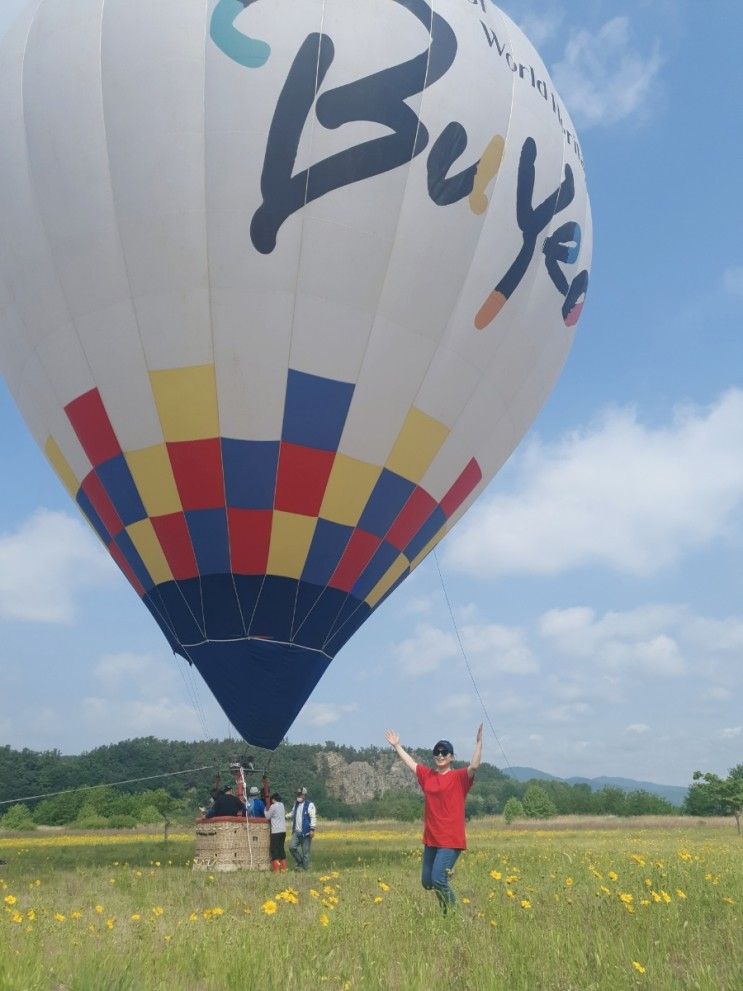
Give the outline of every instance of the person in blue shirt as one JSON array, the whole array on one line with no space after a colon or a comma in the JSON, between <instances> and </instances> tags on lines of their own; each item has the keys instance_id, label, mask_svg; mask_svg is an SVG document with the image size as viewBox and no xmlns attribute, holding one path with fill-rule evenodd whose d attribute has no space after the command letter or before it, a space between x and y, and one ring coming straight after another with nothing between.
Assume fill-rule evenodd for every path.
<instances>
[{"instance_id":1,"label":"person in blue shirt","mask_svg":"<svg viewBox=\"0 0 743 991\"><path fill-rule=\"evenodd\" d=\"M265 804L260 796L260 792L257 786L250 786L247 805L247 815L250 817L261 818L265 818Z\"/></svg>"}]
</instances>

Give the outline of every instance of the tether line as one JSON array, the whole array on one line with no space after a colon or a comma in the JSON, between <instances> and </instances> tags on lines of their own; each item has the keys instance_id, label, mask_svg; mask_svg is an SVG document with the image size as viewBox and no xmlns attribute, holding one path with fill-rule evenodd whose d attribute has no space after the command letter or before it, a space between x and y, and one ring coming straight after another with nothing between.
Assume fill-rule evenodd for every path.
<instances>
[{"instance_id":1,"label":"tether line","mask_svg":"<svg viewBox=\"0 0 743 991\"><path fill-rule=\"evenodd\" d=\"M457 640L469 676L488 725L498 745L506 763L506 767L510 769L511 765L496 731L473 674L459 630L435 549L431 553L435 561L443 592Z\"/></svg>"},{"instance_id":2,"label":"tether line","mask_svg":"<svg viewBox=\"0 0 743 991\"><path fill-rule=\"evenodd\" d=\"M144 777L113 782L100 783L95 785L84 785L73 788L36 795L4 800L0 800L0 806L30 801L87 790L141 782L167 777L214 769L215 764L196 768L178 771L161 773Z\"/></svg>"}]
</instances>

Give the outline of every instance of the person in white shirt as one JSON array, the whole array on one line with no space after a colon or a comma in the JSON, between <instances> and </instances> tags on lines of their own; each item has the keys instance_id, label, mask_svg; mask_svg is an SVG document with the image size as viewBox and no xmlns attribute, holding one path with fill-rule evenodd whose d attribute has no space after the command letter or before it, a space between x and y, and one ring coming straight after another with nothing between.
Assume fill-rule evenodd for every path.
<instances>
[{"instance_id":1,"label":"person in white shirt","mask_svg":"<svg viewBox=\"0 0 743 991\"><path fill-rule=\"evenodd\" d=\"M295 861L296 870L308 870L310 865L310 857L311 843L315 833L316 821L316 811L314 803L307 798L307 788L298 788L295 802L290 814L290 820L292 832L290 843L290 850Z\"/></svg>"},{"instance_id":2,"label":"person in white shirt","mask_svg":"<svg viewBox=\"0 0 743 991\"><path fill-rule=\"evenodd\" d=\"M286 826L286 816L285 807L278 792L270 795L271 803L264 813L270 824L270 846L271 868L273 872L286 871L287 867L285 848Z\"/></svg>"}]
</instances>

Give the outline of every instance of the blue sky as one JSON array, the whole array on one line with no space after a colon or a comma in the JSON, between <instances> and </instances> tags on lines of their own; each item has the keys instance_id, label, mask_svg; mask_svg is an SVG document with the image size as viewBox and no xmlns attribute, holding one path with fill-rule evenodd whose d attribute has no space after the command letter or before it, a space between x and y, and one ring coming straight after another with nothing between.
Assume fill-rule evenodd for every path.
<instances>
[{"instance_id":1,"label":"blue sky","mask_svg":"<svg viewBox=\"0 0 743 991\"><path fill-rule=\"evenodd\" d=\"M463 643L501 744L486 733L485 758L499 764L528 764L558 775L614 774L685 785L696 768L721 772L743 759L743 265L740 171L743 143L740 103L743 8L734 0L539 3L517 0L500 4L535 41L580 132L594 217L594 256L589 297L570 359L548 403L514 456L438 553ZM183 739L226 736L228 724L201 681L171 654L150 616L80 522L0 383L0 743L71 753L145 733ZM430 557L343 649L288 735L292 741L382 744L385 726L394 726L408 745L429 745L443 735L466 757L482 716L447 611L435 563ZM0 0L0 33L23 4Z\"/></svg>"}]
</instances>

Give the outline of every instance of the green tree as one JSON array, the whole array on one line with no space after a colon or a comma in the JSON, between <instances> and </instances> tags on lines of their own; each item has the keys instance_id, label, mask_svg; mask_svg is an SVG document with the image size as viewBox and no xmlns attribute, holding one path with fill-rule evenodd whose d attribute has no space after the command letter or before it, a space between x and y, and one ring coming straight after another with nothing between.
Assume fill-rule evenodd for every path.
<instances>
[{"instance_id":1,"label":"green tree","mask_svg":"<svg viewBox=\"0 0 743 991\"><path fill-rule=\"evenodd\" d=\"M520 800L513 796L510 796L507 800L504 806L503 815L506 824L509 824L518 818L522 818L524 815L524 808Z\"/></svg>"},{"instance_id":2,"label":"green tree","mask_svg":"<svg viewBox=\"0 0 743 991\"><path fill-rule=\"evenodd\" d=\"M5 814L0 819L0 829L6 830L23 831L34 830L36 826L29 810L25 804L17 804L11 806Z\"/></svg>"},{"instance_id":3,"label":"green tree","mask_svg":"<svg viewBox=\"0 0 743 991\"><path fill-rule=\"evenodd\" d=\"M556 806L547 793L539 784L531 784L527 788L522 800L523 812L527 818L549 818L557 814Z\"/></svg>"},{"instance_id":4,"label":"green tree","mask_svg":"<svg viewBox=\"0 0 743 991\"><path fill-rule=\"evenodd\" d=\"M693 775L693 783L687 795L685 806L705 806L713 811L706 814L731 815L735 818L738 835L741 835L741 819L743 815L743 764L738 764L729 771L727 778L722 778L714 773L695 771ZM705 813L694 812L693 814L705 814Z\"/></svg>"}]
</instances>

